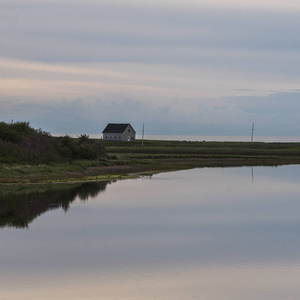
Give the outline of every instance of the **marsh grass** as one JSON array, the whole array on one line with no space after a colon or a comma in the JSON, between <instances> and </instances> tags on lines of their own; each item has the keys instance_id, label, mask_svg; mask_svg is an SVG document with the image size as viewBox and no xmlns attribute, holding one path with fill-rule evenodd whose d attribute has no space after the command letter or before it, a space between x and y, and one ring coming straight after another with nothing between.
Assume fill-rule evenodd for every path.
<instances>
[{"instance_id":1,"label":"marsh grass","mask_svg":"<svg viewBox=\"0 0 300 300\"><path fill-rule=\"evenodd\" d=\"M159 154L202 154L204 153L215 154L219 153L224 154L228 153L233 154L244 154L248 155L253 154L263 154L266 152L269 154L275 153L280 154L284 153L291 154L299 154L300 150L300 143L270 143L256 142L252 143L248 142L202 142L180 141L161 141L145 140L142 148L141 143L139 140L130 143L112 142L105 142L104 144L108 153L136 153Z\"/></svg>"},{"instance_id":2,"label":"marsh grass","mask_svg":"<svg viewBox=\"0 0 300 300\"><path fill-rule=\"evenodd\" d=\"M286 164L300 164L300 143L268 143L226 142L199 142L177 141L151 141L145 140L142 148L140 140L133 142L107 142L103 143L106 149L107 155L94 160L77 159L70 162L60 163L38 164L0 164L0 183L7 183L66 182L97 180L110 180L128 178L133 173L156 172L185 169L197 167L255 166L260 165L276 166Z\"/></svg>"}]
</instances>

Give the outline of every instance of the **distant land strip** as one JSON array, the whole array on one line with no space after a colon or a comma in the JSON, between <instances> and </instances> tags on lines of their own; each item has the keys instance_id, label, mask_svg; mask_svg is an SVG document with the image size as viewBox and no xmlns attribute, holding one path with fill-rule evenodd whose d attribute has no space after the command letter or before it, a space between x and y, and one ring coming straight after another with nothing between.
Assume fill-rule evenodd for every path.
<instances>
[{"instance_id":1,"label":"distant land strip","mask_svg":"<svg viewBox=\"0 0 300 300\"><path fill-rule=\"evenodd\" d=\"M172 141L138 140L131 142L107 142L95 139L91 141L91 145L101 145L99 149L105 149L105 155L103 151L99 157L91 159L74 159L66 162L32 163L0 163L0 185L17 184L35 184L68 182L87 181L107 181L131 178L135 178L144 174L149 174L195 168L210 167L268 166L275 166L291 164L300 164L300 143L227 142L210 142ZM71 144L75 143L75 139Z\"/></svg>"}]
</instances>

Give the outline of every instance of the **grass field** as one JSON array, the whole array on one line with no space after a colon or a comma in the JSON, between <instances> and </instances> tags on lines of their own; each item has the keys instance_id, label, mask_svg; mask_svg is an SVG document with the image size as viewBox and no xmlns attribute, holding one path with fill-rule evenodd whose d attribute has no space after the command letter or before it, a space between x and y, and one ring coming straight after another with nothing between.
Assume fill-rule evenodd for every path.
<instances>
[{"instance_id":1,"label":"grass field","mask_svg":"<svg viewBox=\"0 0 300 300\"><path fill-rule=\"evenodd\" d=\"M163 141L145 140L142 147L142 141L137 140L137 141L128 143L120 142L103 142L106 148L108 153L140 153L173 154L216 154L221 154L250 155L255 154L259 155L270 154L284 154L299 155L300 151L300 143L270 143L256 142L252 143L248 142L202 142L180 141Z\"/></svg>"},{"instance_id":2,"label":"grass field","mask_svg":"<svg viewBox=\"0 0 300 300\"><path fill-rule=\"evenodd\" d=\"M144 172L151 173L200 167L252 166L274 166L286 164L300 164L300 143L260 143L256 142L252 143L242 142L201 142L179 141L161 141L145 140L142 147L142 141L138 140L134 142L102 142L107 151L107 156L103 157L98 160L77 160L71 163L39 165L0 165L0 184L19 183L23 184L92 180L113 180L131 177Z\"/></svg>"}]
</instances>

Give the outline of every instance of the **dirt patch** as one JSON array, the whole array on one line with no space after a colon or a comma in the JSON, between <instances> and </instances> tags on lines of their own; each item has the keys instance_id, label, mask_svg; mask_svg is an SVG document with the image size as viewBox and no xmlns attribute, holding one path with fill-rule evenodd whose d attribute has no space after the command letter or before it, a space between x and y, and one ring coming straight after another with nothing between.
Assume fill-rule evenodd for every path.
<instances>
[{"instance_id":1,"label":"dirt patch","mask_svg":"<svg viewBox=\"0 0 300 300\"><path fill-rule=\"evenodd\" d=\"M138 170L136 167L125 165L120 165L118 166L113 166L95 167L89 167L88 170L92 172L96 172L99 174L117 174L122 173L122 174L126 173L130 173L135 172Z\"/></svg>"}]
</instances>

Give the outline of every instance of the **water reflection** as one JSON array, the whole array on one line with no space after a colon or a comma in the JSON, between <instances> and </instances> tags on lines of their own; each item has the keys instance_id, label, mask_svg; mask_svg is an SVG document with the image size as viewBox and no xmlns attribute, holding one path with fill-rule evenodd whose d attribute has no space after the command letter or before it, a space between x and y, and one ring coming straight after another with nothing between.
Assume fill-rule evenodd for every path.
<instances>
[{"instance_id":1,"label":"water reflection","mask_svg":"<svg viewBox=\"0 0 300 300\"><path fill-rule=\"evenodd\" d=\"M106 187L105 193L97 194L98 187L94 187L94 193L75 186L63 193L74 196L61 196L60 200L68 198L74 200L66 215L62 209L51 211L31 224L28 230L18 230L11 228L0 229L0 299L35 300L127 299L149 300L154 299L167 300L198 299L213 300L298 299L300 294L299 282L300 272L300 200L300 166L267 167L253 167L253 182L251 168L207 168L157 174L152 177L133 180L118 181ZM86 201L88 193L96 196L92 201ZM59 204L62 208L62 202L55 201L48 207Z\"/></svg>"},{"instance_id":2,"label":"water reflection","mask_svg":"<svg viewBox=\"0 0 300 300\"><path fill-rule=\"evenodd\" d=\"M84 183L72 185L51 185L26 187L12 188L2 188L0 191L0 227L6 227L27 228L32 221L39 216L47 211L61 208L67 213L71 203L76 199L83 201L86 201L90 198L94 198L101 192L105 191L106 187L109 182L87 182L89 183Z\"/></svg>"}]
</instances>

